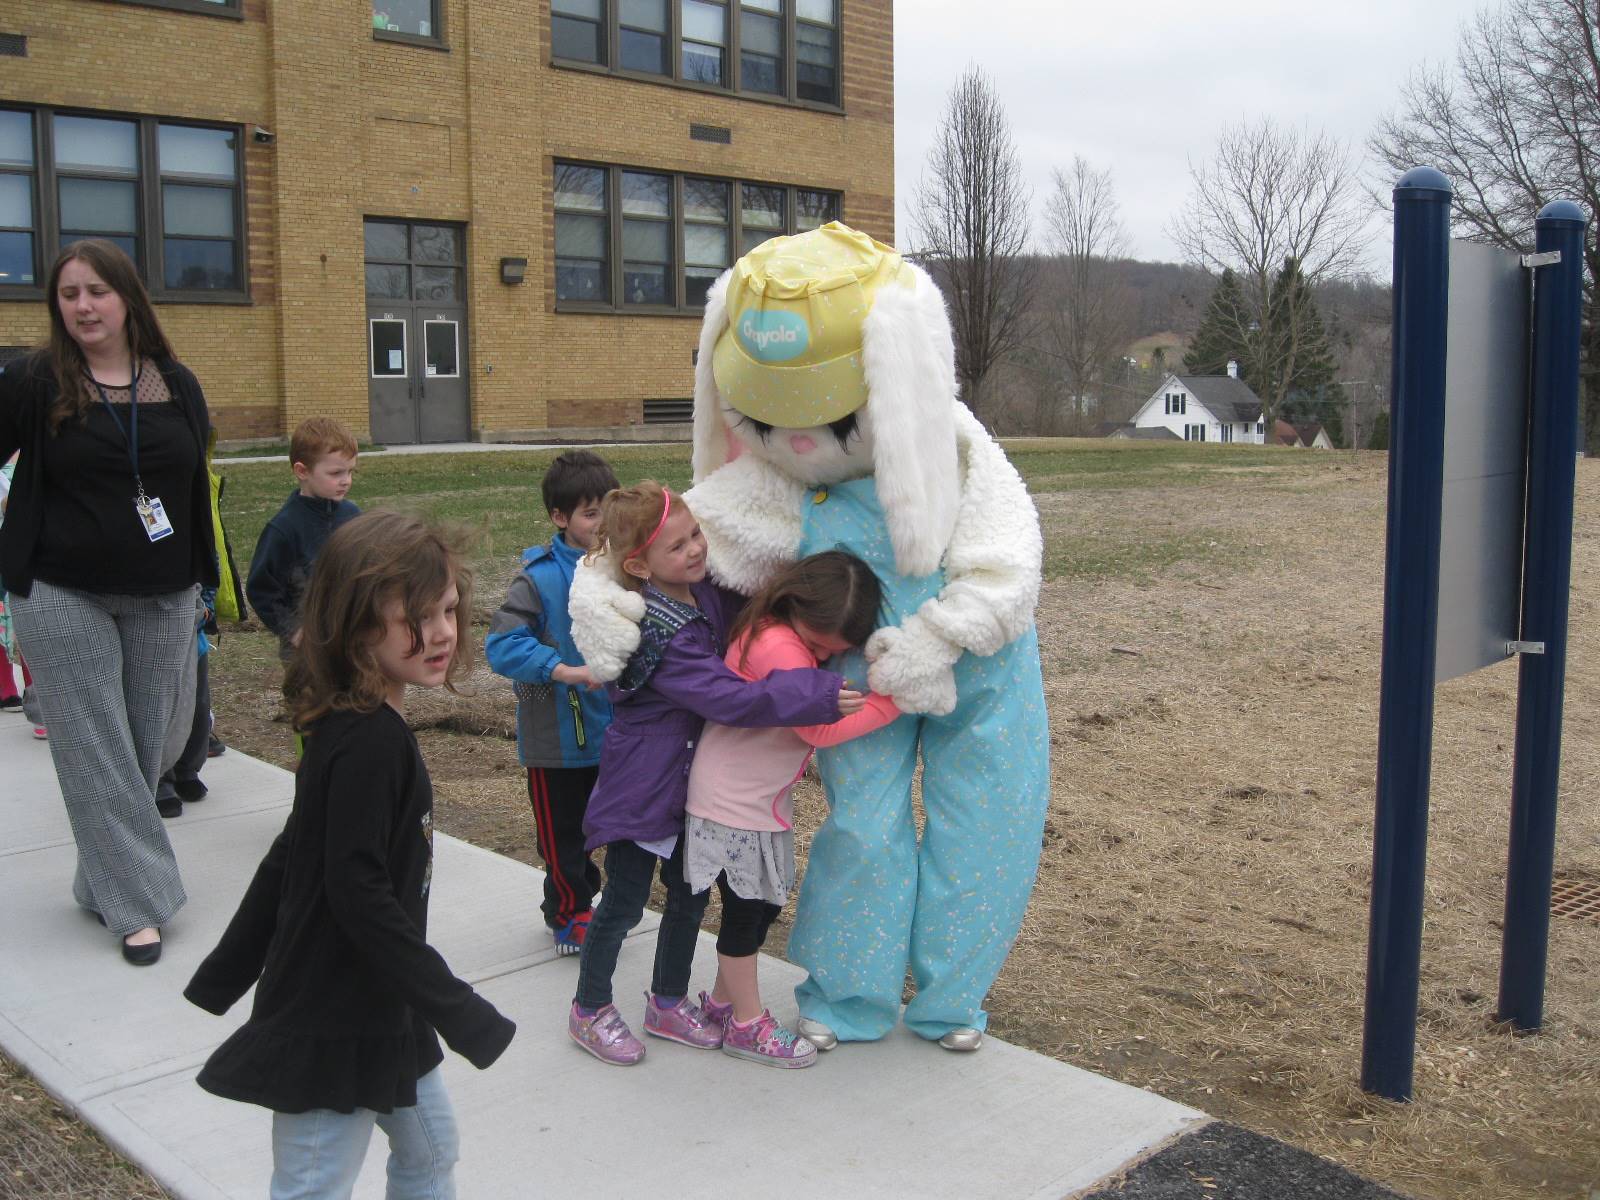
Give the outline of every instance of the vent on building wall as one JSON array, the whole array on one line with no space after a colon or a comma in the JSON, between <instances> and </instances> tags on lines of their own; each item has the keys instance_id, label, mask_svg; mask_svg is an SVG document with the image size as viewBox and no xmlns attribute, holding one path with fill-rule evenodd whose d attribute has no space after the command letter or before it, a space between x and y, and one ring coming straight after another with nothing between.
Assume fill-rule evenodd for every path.
<instances>
[{"instance_id":1,"label":"vent on building wall","mask_svg":"<svg viewBox=\"0 0 1600 1200\"><path fill-rule=\"evenodd\" d=\"M693 419L693 398L669 398L667 399L646 399L643 403L643 418L645 424L667 424L690 423Z\"/></svg>"},{"instance_id":2,"label":"vent on building wall","mask_svg":"<svg viewBox=\"0 0 1600 1200\"><path fill-rule=\"evenodd\" d=\"M694 123L690 123L690 139L721 144L731 144L731 129L723 127Z\"/></svg>"},{"instance_id":3,"label":"vent on building wall","mask_svg":"<svg viewBox=\"0 0 1600 1200\"><path fill-rule=\"evenodd\" d=\"M27 35L8 33L0 33L0 56L27 57Z\"/></svg>"}]
</instances>

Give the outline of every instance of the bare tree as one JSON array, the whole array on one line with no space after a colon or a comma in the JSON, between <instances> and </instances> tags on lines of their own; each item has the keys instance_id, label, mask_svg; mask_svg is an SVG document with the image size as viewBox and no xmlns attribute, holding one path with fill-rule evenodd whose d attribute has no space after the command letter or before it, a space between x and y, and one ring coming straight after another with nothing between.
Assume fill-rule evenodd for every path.
<instances>
[{"instance_id":1,"label":"bare tree","mask_svg":"<svg viewBox=\"0 0 1600 1200\"><path fill-rule=\"evenodd\" d=\"M1325 133L1281 128L1269 118L1228 128L1220 138L1212 161L1190 165L1192 192L1169 232L1194 263L1215 271L1231 269L1237 276L1248 318L1247 353L1256 367L1265 428L1269 435L1310 343L1309 313L1290 303L1274 312L1274 280L1291 260L1308 286L1298 291L1306 296L1317 283L1351 273L1361 252L1364 217L1359 183L1343 143Z\"/></svg>"},{"instance_id":2,"label":"bare tree","mask_svg":"<svg viewBox=\"0 0 1600 1200\"><path fill-rule=\"evenodd\" d=\"M913 234L917 252L945 291L954 329L957 373L967 405L981 417L982 384L995 363L1010 354L1022 341L1035 278L1034 263L1024 256L1029 230L1029 194L1005 114L987 76L976 66L969 68L952 88L914 201Z\"/></svg>"},{"instance_id":3,"label":"bare tree","mask_svg":"<svg viewBox=\"0 0 1600 1200\"><path fill-rule=\"evenodd\" d=\"M1130 335L1132 306L1128 291L1115 277L1111 260L1124 256L1126 244L1110 169L1097 171L1082 156L1075 156L1070 169L1055 168L1045 212L1047 246L1053 254L1043 286L1045 339L1064 376L1065 398L1074 422L1074 432L1079 432L1093 402L1097 402L1107 367ZM1039 424L1043 432L1046 414L1041 411Z\"/></svg>"},{"instance_id":4,"label":"bare tree","mask_svg":"<svg viewBox=\"0 0 1600 1200\"><path fill-rule=\"evenodd\" d=\"M1581 337L1584 387L1583 412L1588 452L1600 454L1600 328L1592 318L1600 256L1595 217L1600 213L1600 5L1594 0L1512 0L1497 11L1483 11L1461 28L1453 67L1420 67L1402 87L1400 105L1375 129L1368 146L1394 177L1415 165L1432 165L1444 171L1454 185L1453 214L1461 232L1505 248L1531 249L1536 212L1552 199L1574 199L1591 217L1584 248L1586 319Z\"/></svg>"}]
</instances>

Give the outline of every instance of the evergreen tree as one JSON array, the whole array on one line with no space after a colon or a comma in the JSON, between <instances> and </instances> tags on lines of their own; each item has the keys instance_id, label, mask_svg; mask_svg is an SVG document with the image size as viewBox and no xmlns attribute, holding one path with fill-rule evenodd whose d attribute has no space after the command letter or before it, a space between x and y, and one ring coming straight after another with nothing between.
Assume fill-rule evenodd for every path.
<instances>
[{"instance_id":1,"label":"evergreen tree","mask_svg":"<svg viewBox=\"0 0 1600 1200\"><path fill-rule=\"evenodd\" d=\"M1367 445L1368 450L1388 450L1390 437L1390 415L1386 410L1377 414Z\"/></svg>"},{"instance_id":2,"label":"evergreen tree","mask_svg":"<svg viewBox=\"0 0 1600 1200\"><path fill-rule=\"evenodd\" d=\"M1196 375L1225 375L1230 360L1238 364L1240 377L1250 384L1248 341L1251 322L1237 277L1232 270L1225 270L1208 301L1200 322L1183 362L1184 372Z\"/></svg>"},{"instance_id":3,"label":"evergreen tree","mask_svg":"<svg viewBox=\"0 0 1600 1200\"><path fill-rule=\"evenodd\" d=\"M1332 386L1336 367L1328 332L1298 263L1289 257L1273 282L1269 303L1268 324L1265 342L1277 373L1283 376L1284 396L1319 397Z\"/></svg>"}]
</instances>

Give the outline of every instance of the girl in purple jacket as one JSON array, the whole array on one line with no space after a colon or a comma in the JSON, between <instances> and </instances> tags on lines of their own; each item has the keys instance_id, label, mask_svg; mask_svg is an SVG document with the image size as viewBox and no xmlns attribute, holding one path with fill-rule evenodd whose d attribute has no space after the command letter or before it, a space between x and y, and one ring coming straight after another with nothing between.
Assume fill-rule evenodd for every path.
<instances>
[{"instance_id":1,"label":"girl in purple jacket","mask_svg":"<svg viewBox=\"0 0 1600 1200\"><path fill-rule=\"evenodd\" d=\"M576 996L568 1019L572 1040L605 1063L632 1066L646 1053L613 1003L612 979L623 939L640 921L658 868L668 898L658 931L651 990L646 994L644 1032L696 1048L720 1048L725 1031L688 996L693 957L709 893L693 895L683 877L683 834L688 774L705 719L742 728L822 724L861 709L864 698L835 673L807 669L776 672L757 683L742 679L723 663L727 629L742 600L706 581L706 540L684 501L651 480L605 496L595 552L620 565L622 581L643 594L646 608L638 646L619 680L607 686L614 711L585 820L586 848L605 847L606 884L582 947Z\"/></svg>"}]
</instances>

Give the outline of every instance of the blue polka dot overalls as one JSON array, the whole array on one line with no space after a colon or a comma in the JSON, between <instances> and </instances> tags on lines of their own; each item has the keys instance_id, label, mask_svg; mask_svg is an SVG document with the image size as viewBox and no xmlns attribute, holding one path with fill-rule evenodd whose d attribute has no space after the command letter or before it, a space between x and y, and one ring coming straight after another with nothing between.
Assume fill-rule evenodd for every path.
<instances>
[{"instance_id":1,"label":"blue polka dot overalls","mask_svg":"<svg viewBox=\"0 0 1600 1200\"><path fill-rule=\"evenodd\" d=\"M1048 730L1035 630L1030 630L989 658L966 652L954 666L959 703L949 716L908 714L868 735L817 753L831 813L812 841L787 956L810 974L795 990L801 1016L828 1024L842 1040L875 1040L896 1023L908 961L918 990L904 1013L907 1025L918 1035L935 1040L954 1028L987 1026L982 1004L1017 934L1036 874L1049 787ZM801 555L837 548L851 551L872 566L884 585L885 624L898 624L944 586L943 572L910 579L895 574L893 550L871 476L807 493ZM850 651L826 664L865 690L868 666L859 651ZM923 762L922 795L927 821L919 845L910 792L919 749Z\"/></svg>"}]
</instances>

